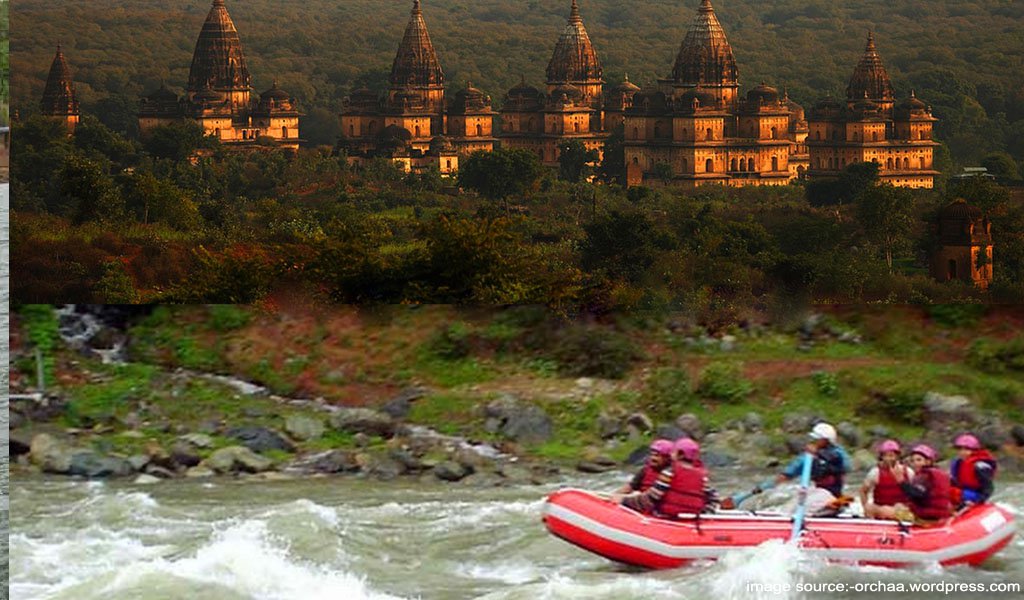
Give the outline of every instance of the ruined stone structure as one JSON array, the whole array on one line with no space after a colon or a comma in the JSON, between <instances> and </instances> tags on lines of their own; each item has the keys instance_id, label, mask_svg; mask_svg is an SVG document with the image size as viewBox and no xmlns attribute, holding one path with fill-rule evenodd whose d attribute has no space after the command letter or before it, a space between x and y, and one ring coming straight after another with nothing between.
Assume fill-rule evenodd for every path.
<instances>
[{"instance_id":1,"label":"ruined stone structure","mask_svg":"<svg viewBox=\"0 0 1024 600\"><path fill-rule=\"evenodd\" d=\"M775 88L762 83L741 96L737 64L730 44L709 0L702 0L697 16L683 41L670 77L660 80L656 88L642 90L633 96L631 106L625 110L625 154L628 184L635 185L654 180L689 187L713 184L734 186L757 185L783 185L807 172L808 158L804 144L808 125L803 119L803 109Z\"/></svg>"},{"instance_id":2,"label":"ruined stone structure","mask_svg":"<svg viewBox=\"0 0 1024 600\"><path fill-rule=\"evenodd\" d=\"M445 77L429 35L419 0L414 0L411 16L392 66L387 96L381 97L366 88L356 90L347 98L341 115L342 133L341 147L347 151L353 163L379 156L394 158L408 169L435 167L445 174L458 170L458 158L478 150L492 151L497 140L493 136L493 122L495 114L491 107L491 98L470 84L446 100Z\"/></svg>"},{"instance_id":3,"label":"ruined stone structure","mask_svg":"<svg viewBox=\"0 0 1024 600\"><path fill-rule=\"evenodd\" d=\"M537 154L542 163L548 166L558 166L559 147L566 142L577 139L589 150L603 151L604 143L614 129L622 125L625 111L631 106L633 95L641 89L627 80L606 91L601 63L583 22L577 1L573 0L567 25L558 40L546 71L546 87L544 92L526 84L525 79L506 94L502 112L501 143L507 147L526 149Z\"/></svg>"},{"instance_id":4,"label":"ruined stone structure","mask_svg":"<svg viewBox=\"0 0 1024 600\"><path fill-rule=\"evenodd\" d=\"M41 114L63 122L69 134L73 133L80 118L79 106L71 73L60 45L58 44L56 54L52 62L47 79L41 103Z\"/></svg>"},{"instance_id":5,"label":"ruined stone structure","mask_svg":"<svg viewBox=\"0 0 1024 600\"><path fill-rule=\"evenodd\" d=\"M991 224L979 208L967 204L964 199L958 199L941 210L938 217L938 235L939 247L932 256L930 270L933 277L940 281L959 280L970 283L982 289L987 289L992 282L993 274L993 242L991 232Z\"/></svg>"},{"instance_id":6,"label":"ruined stone structure","mask_svg":"<svg viewBox=\"0 0 1024 600\"><path fill-rule=\"evenodd\" d=\"M836 177L849 163L874 162L878 164L880 180L901 187L932 188L938 172L933 167L933 149L940 144L932 141L932 128L936 118L932 116L931 109L911 92L909 97L898 103L888 74L876 49L873 34L869 33L865 51L850 80L845 104L829 97L818 102L810 112L808 144L811 163L810 173L812 177Z\"/></svg>"},{"instance_id":7,"label":"ruined stone structure","mask_svg":"<svg viewBox=\"0 0 1024 600\"><path fill-rule=\"evenodd\" d=\"M300 141L299 126L300 113L290 95L275 84L257 97L253 96L252 79L248 70L239 35L223 0L213 0L212 6L197 40L185 95L181 97L163 85L159 89L143 98L138 116L141 134L145 137L153 128L185 120L196 121L208 135L212 135L229 147L242 148L268 144L293 150L297 149Z\"/></svg>"}]
</instances>

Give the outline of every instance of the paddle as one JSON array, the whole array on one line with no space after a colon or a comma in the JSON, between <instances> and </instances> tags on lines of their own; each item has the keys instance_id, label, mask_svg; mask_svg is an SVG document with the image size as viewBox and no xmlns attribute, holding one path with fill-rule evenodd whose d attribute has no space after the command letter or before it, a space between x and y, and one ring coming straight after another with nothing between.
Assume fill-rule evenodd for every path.
<instances>
[{"instance_id":1,"label":"paddle","mask_svg":"<svg viewBox=\"0 0 1024 600\"><path fill-rule=\"evenodd\" d=\"M756 495L761 493L766 490L773 488L776 484L775 478L763 481L750 491L738 493L724 499L721 504L721 507L727 510L738 508L741 503Z\"/></svg>"},{"instance_id":2,"label":"paddle","mask_svg":"<svg viewBox=\"0 0 1024 600\"><path fill-rule=\"evenodd\" d=\"M810 484L811 470L813 459L811 452L806 452L804 455L800 481L800 490L798 496L798 503L794 518L793 526L790 541L796 541L802 532L803 528L807 497Z\"/></svg>"}]
</instances>

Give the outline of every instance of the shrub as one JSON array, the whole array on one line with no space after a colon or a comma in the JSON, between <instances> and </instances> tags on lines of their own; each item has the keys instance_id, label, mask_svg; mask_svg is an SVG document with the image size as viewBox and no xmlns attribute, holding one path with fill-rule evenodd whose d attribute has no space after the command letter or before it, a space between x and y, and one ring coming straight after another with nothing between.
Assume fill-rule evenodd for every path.
<instances>
[{"instance_id":1,"label":"shrub","mask_svg":"<svg viewBox=\"0 0 1024 600\"><path fill-rule=\"evenodd\" d=\"M985 338L981 338L972 343L967 353L967 364L979 370L991 373L1003 373L1007 371L1024 371L1024 338L1012 340L1003 344Z\"/></svg>"},{"instance_id":2,"label":"shrub","mask_svg":"<svg viewBox=\"0 0 1024 600\"><path fill-rule=\"evenodd\" d=\"M907 387L897 387L889 390L874 392L862 406L865 410L876 415L896 421L901 421L916 425L923 424L924 391Z\"/></svg>"},{"instance_id":3,"label":"shrub","mask_svg":"<svg viewBox=\"0 0 1024 600\"><path fill-rule=\"evenodd\" d=\"M939 324L949 327L962 327L972 325L985 315L986 309L986 305L976 304L937 304L929 307L928 310L929 316Z\"/></svg>"},{"instance_id":4,"label":"shrub","mask_svg":"<svg viewBox=\"0 0 1024 600\"><path fill-rule=\"evenodd\" d=\"M739 365L732 363L719 362L711 364L702 371L697 391L700 396L711 399L731 403L740 402L753 392L753 385L743 377Z\"/></svg>"},{"instance_id":5,"label":"shrub","mask_svg":"<svg viewBox=\"0 0 1024 600\"><path fill-rule=\"evenodd\" d=\"M827 372L815 372L812 377L816 388L820 395L831 397L835 397L838 393L838 379L835 374Z\"/></svg>"},{"instance_id":6,"label":"shrub","mask_svg":"<svg viewBox=\"0 0 1024 600\"><path fill-rule=\"evenodd\" d=\"M622 333L597 326L575 325L566 328L559 332L551 350L552 358L557 362L562 373L571 376L587 376L614 379L619 379L625 376L634 360L639 358L640 353L630 340Z\"/></svg>"},{"instance_id":7,"label":"shrub","mask_svg":"<svg viewBox=\"0 0 1024 600\"><path fill-rule=\"evenodd\" d=\"M669 367L664 367L655 370L648 378L644 392L642 406L647 413L660 420L670 420L682 412L693 397L689 375L684 369Z\"/></svg>"},{"instance_id":8,"label":"shrub","mask_svg":"<svg viewBox=\"0 0 1024 600\"><path fill-rule=\"evenodd\" d=\"M427 343L427 349L432 355L445 360L458 360L468 357L471 351L471 340L472 332L466 324L457 321L435 332Z\"/></svg>"},{"instance_id":9,"label":"shrub","mask_svg":"<svg viewBox=\"0 0 1024 600\"><path fill-rule=\"evenodd\" d=\"M247 325L251 319L251 313L244 308L234 305L217 304L209 307L211 325L216 331L225 332L238 329Z\"/></svg>"}]
</instances>

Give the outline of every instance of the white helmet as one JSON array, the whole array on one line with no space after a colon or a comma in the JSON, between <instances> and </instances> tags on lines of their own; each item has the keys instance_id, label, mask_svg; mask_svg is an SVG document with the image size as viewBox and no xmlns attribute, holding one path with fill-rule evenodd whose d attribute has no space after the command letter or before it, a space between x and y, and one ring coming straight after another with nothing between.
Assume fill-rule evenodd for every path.
<instances>
[{"instance_id":1,"label":"white helmet","mask_svg":"<svg viewBox=\"0 0 1024 600\"><path fill-rule=\"evenodd\" d=\"M810 434L811 439L815 440L819 440L823 439L827 440L832 444L837 444L837 433L834 427L827 423L821 422L814 426Z\"/></svg>"}]
</instances>

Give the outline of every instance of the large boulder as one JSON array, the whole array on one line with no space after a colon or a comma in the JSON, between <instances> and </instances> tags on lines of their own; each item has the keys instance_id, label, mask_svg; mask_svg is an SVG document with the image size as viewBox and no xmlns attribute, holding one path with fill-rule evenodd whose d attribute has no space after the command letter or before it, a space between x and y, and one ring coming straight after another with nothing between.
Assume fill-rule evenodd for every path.
<instances>
[{"instance_id":1,"label":"large boulder","mask_svg":"<svg viewBox=\"0 0 1024 600\"><path fill-rule=\"evenodd\" d=\"M333 429L344 432L353 433L362 433L387 438L393 437L396 430L396 425L392 417L385 413L365 408L340 408L330 416L330 424Z\"/></svg>"},{"instance_id":2,"label":"large boulder","mask_svg":"<svg viewBox=\"0 0 1024 600\"><path fill-rule=\"evenodd\" d=\"M399 394L387 402L381 409L382 412L397 420L405 419L410 411L413 403L427 395L428 391L426 388L416 386L403 389Z\"/></svg>"},{"instance_id":3,"label":"large boulder","mask_svg":"<svg viewBox=\"0 0 1024 600\"><path fill-rule=\"evenodd\" d=\"M680 430L693 439L699 441L703 439L705 435L705 429L700 419L695 414L689 413L678 416L674 423Z\"/></svg>"},{"instance_id":4,"label":"large boulder","mask_svg":"<svg viewBox=\"0 0 1024 600\"><path fill-rule=\"evenodd\" d=\"M354 452L345 450L333 450L315 459L311 466L313 471L321 473L335 473L358 472L361 468Z\"/></svg>"},{"instance_id":5,"label":"large boulder","mask_svg":"<svg viewBox=\"0 0 1024 600\"><path fill-rule=\"evenodd\" d=\"M319 439L323 434L325 430L324 422L318 418L301 415L290 415L285 422L285 432L292 438L301 441L305 441Z\"/></svg>"},{"instance_id":6,"label":"large boulder","mask_svg":"<svg viewBox=\"0 0 1024 600\"><path fill-rule=\"evenodd\" d=\"M43 433L33 437L30 446L30 460L44 472L60 474L68 474L75 451L63 441L51 435Z\"/></svg>"},{"instance_id":7,"label":"large boulder","mask_svg":"<svg viewBox=\"0 0 1024 600\"><path fill-rule=\"evenodd\" d=\"M843 421L836 426L837 432L842 443L850 447L859 447L864 440L864 436L859 428L851 422Z\"/></svg>"},{"instance_id":8,"label":"large boulder","mask_svg":"<svg viewBox=\"0 0 1024 600\"><path fill-rule=\"evenodd\" d=\"M92 479L98 478L119 477L131 475L135 472L128 460L122 458L105 456L89 451L85 452L77 452L72 455L70 464L67 473L71 475L77 475Z\"/></svg>"},{"instance_id":9,"label":"large boulder","mask_svg":"<svg viewBox=\"0 0 1024 600\"><path fill-rule=\"evenodd\" d=\"M969 398L962 396L949 396L933 392L929 392L924 395L923 410L924 424L928 431L938 437L947 436L956 432L971 429L978 423L979 417L978 411Z\"/></svg>"},{"instance_id":10,"label":"large boulder","mask_svg":"<svg viewBox=\"0 0 1024 600\"><path fill-rule=\"evenodd\" d=\"M174 442L170 451L171 459L177 464L186 467L193 467L199 464L202 459L196 446L184 439L179 439Z\"/></svg>"},{"instance_id":11,"label":"large boulder","mask_svg":"<svg viewBox=\"0 0 1024 600\"><path fill-rule=\"evenodd\" d=\"M294 453L295 447L293 443L276 431L260 426L242 426L229 429L225 434L229 437L233 437L254 452L262 453L271 450L280 450Z\"/></svg>"},{"instance_id":12,"label":"large boulder","mask_svg":"<svg viewBox=\"0 0 1024 600\"><path fill-rule=\"evenodd\" d=\"M526 443L542 443L548 441L553 433L553 425L549 416L540 408L508 396L490 402L485 408L484 413L486 419L484 428L493 433L499 433L517 442Z\"/></svg>"},{"instance_id":13,"label":"large boulder","mask_svg":"<svg viewBox=\"0 0 1024 600\"><path fill-rule=\"evenodd\" d=\"M472 470L457 462L453 461L444 461L434 467L433 471L435 476L439 479L452 482L461 480L471 474Z\"/></svg>"},{"instance_id":14,"label":"large boulder","mask_svg":"<svg viewBox=\"0 0 1024 600\"><path fill-rule=\"evenodd\" d=\"M655 439L664 439L673 441L690 436L684 431L676 426L671 424L660 424L657 428L654 435Z\"/></svg>"},{"instance_id":15,"label":"large boulder","mask_svg":"<svg viewBox=\"0 0 1024 600\"><path fill-rule=\"evenodd\" d=\"M218 473L248 472L253 473L267 471L273 466L273 462L268 458L261 456L245 446L229 446L215 451L199 465L206 467Z\"/></svg>"}]
</instances>

